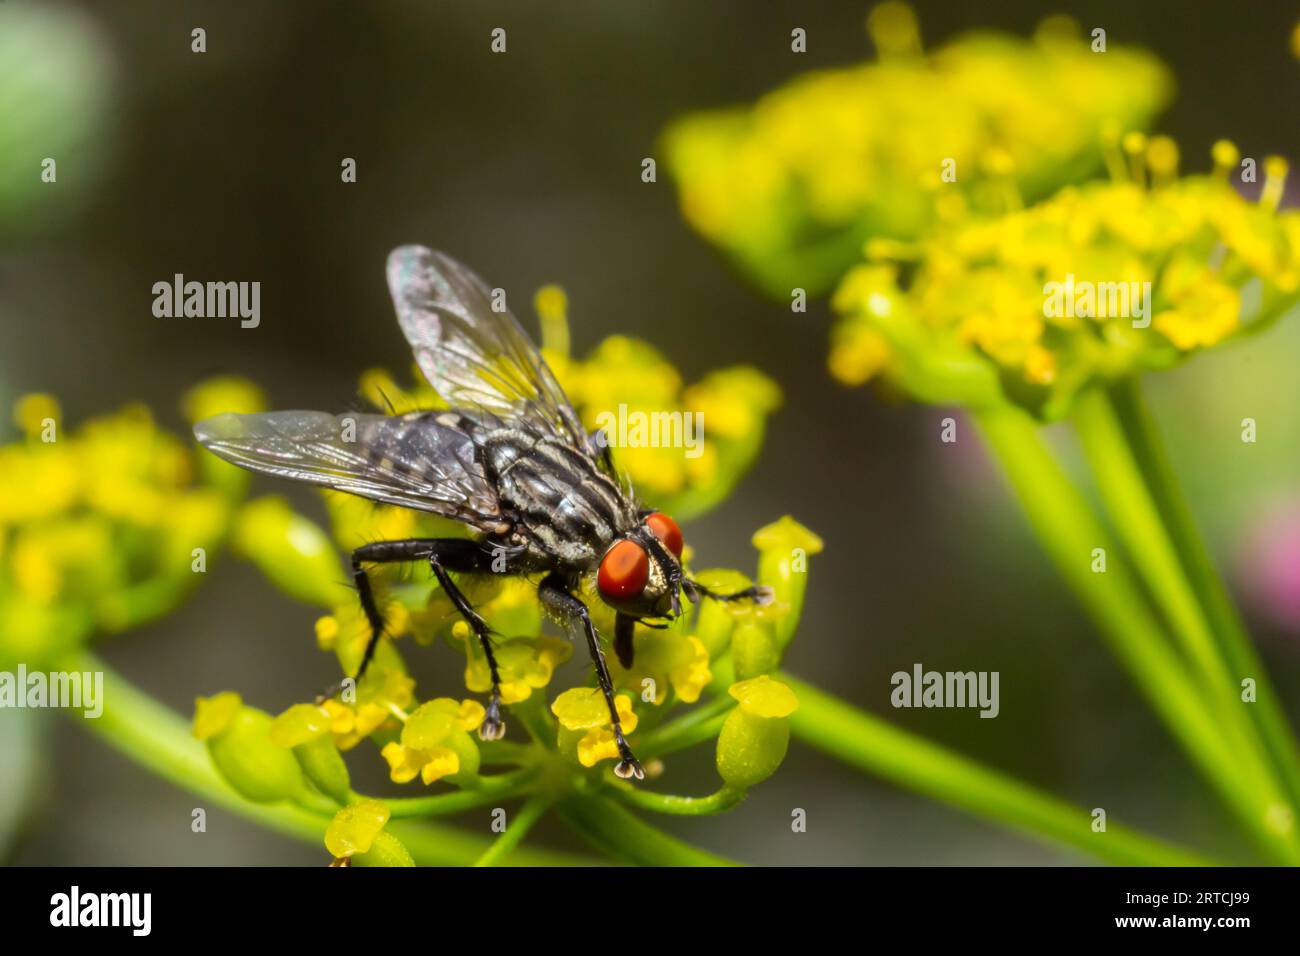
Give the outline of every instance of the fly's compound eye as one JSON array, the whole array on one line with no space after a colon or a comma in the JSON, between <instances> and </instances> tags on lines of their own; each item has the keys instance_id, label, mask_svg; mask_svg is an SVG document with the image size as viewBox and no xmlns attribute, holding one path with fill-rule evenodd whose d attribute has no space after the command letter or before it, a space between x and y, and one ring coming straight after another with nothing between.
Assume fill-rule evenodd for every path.
<instances>
[{"instance_id":1,"label":"fly's compound eye","mask_svg":"<svg viewBox=\"0 0 1300 956\"><path fill-rule=\"evenodd\" d=\"M667 549L680 559L683 551L683 536L679 527L673 519L661 512L654 512L645 519L645 524Z\"/></svg>"},{"instance_id":2,"label":"fly's compound eye","mask_svg":"<svg viewBox=\"0 0 1300 956\"><path fill-rule=\"evenodd\" d=\"M602 596L614 602L626 601L638 597L646 586L649 576L649 557L641 545L631 540L624 539L615 544L605 555L600 564L598 571L597 585Z\"/></svg>"}]
</instances>

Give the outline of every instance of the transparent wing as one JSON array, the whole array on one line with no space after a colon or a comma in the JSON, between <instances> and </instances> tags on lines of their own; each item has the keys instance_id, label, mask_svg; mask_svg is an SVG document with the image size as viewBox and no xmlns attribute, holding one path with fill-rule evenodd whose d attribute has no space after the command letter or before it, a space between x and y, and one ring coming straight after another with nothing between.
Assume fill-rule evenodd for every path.
<instances>
[{"instance_id":1,"label":"transparent wing","mask_svg":"<svg viewBox=\"0 0 1300 956\"><path fill-rule=\"evenodd\" d=\"M198 423L194 430L198 442L222 459L249 470L327 487L377 501L430 512L459 520L486 532L501 522L497 495L477 462L470 438L459 430L439 423L435 412L392 417L362 413L334 415L312 411L285 411L259 414L222 414Z\"/></svg>"},{"instance_id":2,"label":"transparent wing","mask_svg":"<svg viewBox=\"0 0 1300 956\"><path fill-rule=\"evenodd\" d=\"M401 327L427 380L452 408L469 412L483 410L505 419L520 419L565 439L574 448L586 450L586 434L560 385L516 319L507 311L492 311L490 288L471 270L442 253L415 245L396 248L388 258L387 277Z\"/></svg>"}]
</instances>

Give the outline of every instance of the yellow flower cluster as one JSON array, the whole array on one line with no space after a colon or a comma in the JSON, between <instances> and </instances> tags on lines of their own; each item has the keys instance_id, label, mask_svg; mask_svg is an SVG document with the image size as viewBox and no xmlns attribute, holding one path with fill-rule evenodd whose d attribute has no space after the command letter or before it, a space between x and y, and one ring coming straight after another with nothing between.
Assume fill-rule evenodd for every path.
<instances>
[{"instance_id":1,"label":"yellow flower cluster","mask_svg":"<svg viewBox=\"0 0 1300 956\"><path fill-rule=\"evenodd\" d=\"M233 508L234 491L197 472L191 445L159 429L147 409L136 404L69 430L56 399L39 393L18 399L13 418L23 437L0 447L0 659L39 662L98 631L121 631L170 610L201 577L211 551L222 542ZM243 383L220 379L196 388L186 400L190 407L201 405L216 394L224 405L251 409L261 401L255 391Z\"/></svg>"},{"instance_id":2,"label":"yellow flower cluster","mask_svg":"<svg viewBox=\"0 0 1300 956\"><path fill-rule=\"evenodd\" d=\"M546 707L546 690L573 649L566 640L541 635L535 597L526 617L514 581L479 583L470 575L462 583L478 590L475 603L499 634L502 621L513 620L531 635L497 641L504 702L533 741L484 744L475 737L486 713L479 700L438 697L419 703L399 652L386 641L364 679L337 699L295 704L275 717L245 703L237 692L196 699L192 735L203 742L216 772L242 797L256 803L291 802L313 811L337 807L323 837L335 865L413 866L411 854L387 826L399 802L404 816L423 810L432 814L533 789L551 799L570 791L609 785L599 766L622 758L603 691L588 684L561 690ZM610 659L617 686L632 692L615 694L615 706L622 731L637 747L637 731L682 736L682 723L669 704L695 704L709 691L716 737L715 764L723 785L715 812L732 805L779 768L788 747L791 716L800 704L791 688L773 677L802 610L808 556L821 550L821 540L788 516L757 531L752 540L759 553L759 581L772 592L772 601L762 606L707 602L664 629L636 634L636 667L625 669ZM390 634L412 633L426 643L440 636L462 647L467 657L466 687L477 694L488 691L490 682L475 639L442 601L440 591L405 584L389 607ZM341 754L367 737L377 746L394 783L451 784L461 792L391 802L357 794ZM317 621L317 641L327 650L354 643L344 632L365 628L358 616L342 607ZM702 571L696 577L711 587L743 587L749 582L736 571ZM612 627L612 614L594 598L590 609L602 632ZM516 772L479 775L482 764L518 763ZM265 519L271 532L286 527L280 515ZM410 609L418 593L426 594L426 607ZM646 765L653 775L658 765L652 758Z\"/></svg>"},{"instance_id":3,"label":"yellow flower cluster","mask_svg":"<svg viewBox=\"0 0 1300 956\"><path fill-rule=\"evenodd\" d=\"M867 23L880 57L875 63L802 74L748 106L686 116L668 129L663 140L668 164L679 185L682 214L703 235L729 252L764 291L784 299L797 287L814 294L830 287L856 258L863 242L872 237L912 238L923 233L954 204L985 208L1017 190L1032 201L1099 166L1099 133L1107 127L1143 128L1169 99L1172 83L1166 69L1148 53L1111 44L1098 56L1096 36L1080 37L1077 24L1058 16L1047 20L1030 41L986 32L960 37L923 55L916 20L907 5L889 1L873 8Z\"/></svg>"},{"instance_id":4,"label":"yellow flower cluster","mask_svg":"<svg viewBox=\"0 0 1300 956\"><path fill-rule=\"evenodd\" d=\"M1168 367L1188 353L1266 326L1300 298L1300 212L1277 210L1287 165L1278 157L1263 160L1258 203L1245 199L1235 188L1243 169L1236 148L1224 141L1214 146L1215 174L1177 178L1178 148L1166 137L1109 137L1112 180L1065 188L1046 201L994 217L967 216L941 226L907 250L868 243L868 262L847 273L832 302L844 316L834 331L829 362L832 373L846 384L858 384L880 373L922 400L977 402L1005 396L1050 420L1066 414L1075 392L1092 380L1119 377L1137 369ZM973 365L991 363L998 381L981 380ZM902 281L902 258L918 261Z\"/></svg>"}]
</instances>

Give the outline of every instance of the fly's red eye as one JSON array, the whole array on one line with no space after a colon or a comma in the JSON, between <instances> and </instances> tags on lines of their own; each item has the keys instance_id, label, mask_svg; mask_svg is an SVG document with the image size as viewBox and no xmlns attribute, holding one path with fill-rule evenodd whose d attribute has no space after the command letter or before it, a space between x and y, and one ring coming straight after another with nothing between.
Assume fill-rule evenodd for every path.
<instances>
[{"instance_id":1,"label":"fly's red eye","mask_svg":"<svg viewBox=\"0 0 1300 956\"><path fill-rule=\"evenodd\" d=\"M645 550L636 542L625 539L615 544L605 555L599 566L597 584L601 595L614 602L625 601L639 596L646 586L649 575L649 559Z\"/></svg>"},{"instance_id":2,"label":"fly's red eye","mask_svg":"<svg viewBox=\"0 0 1300 956\"><path fill-rule=\"evenodd\" d=\"M679 527L673 519L660 512L654 512L645 519L646 525L652 532L679 560L683 550L683 536Z\"/></svg>"}]
</instances>

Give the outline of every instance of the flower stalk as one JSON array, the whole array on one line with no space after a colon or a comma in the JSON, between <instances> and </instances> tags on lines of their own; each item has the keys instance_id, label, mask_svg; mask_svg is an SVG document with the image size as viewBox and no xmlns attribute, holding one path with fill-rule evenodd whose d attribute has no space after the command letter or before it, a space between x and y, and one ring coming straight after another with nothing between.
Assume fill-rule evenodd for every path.
<instances>
[{"instance_id":1,"label":"flower stalk","mask_svg":"<svg viewBox=\"0 0 1300 956\"><path fill-rule=\"evenodd\" d=\"M726 785L713 793L703 797L695 797L658 793L638 788L621 781L611 785L611 790L620 800L635 808L668 815L693 816L710 815L729 810L741 803L747 794L745 790Z\"/></svg>"},{"instance_id":2,"label":"flower stalk","mask_svg":"<svg viewBox=\"0 0 1300 956\"><path fill-rule=\"evenodd\" d=\"M1300 861L1300 850L1293 834L1278 833L1275 793L1259 793L1255 766L1247 765L1246 775L1216 716L1206 710L1202 693L1168 641L1136 582L1122 564L1111 562L1104 574L1092 571L1091 556L1096 547L1115 554L1115 547L1084 499L1044 445L1029 415L1011 406L990 406L974 411L975 422L1001 464L1024 511L1043 546L1153 708L1262 849L1273 861L1290 864Z\"/></svg>"},{"instance_id":3,"label":"flower stalk","mask_svg":"<svg viewBox=\"0 0 1300 956\"><path fill-rule=\"evenodd\" d=\"M1296 739L1280 705L1278 692L1270 679L1196 525L1176 477L1136 376L1116 382L1108 391L1115 413L1195 592L1201 600L1220 654L1233 675L1254 677L1258 700L1246 709L1282 777L1293 807L1300 807L1300 762Z\"/></svg>"},{"instance_id":4,"label":"flower stalk","mask_svg":"<svg viewBox=\"0 0 1300 956\"><path fill-rule=\"evenodd\" d=\"M1104 832L1094 832L1087 811L1041 792L915 735L899 729L787 674L780 676L799 697L800 707L791 718L793 734L804 742L856 768L882 776L894 782L1041 839L1045 837L1114 864L1149 866L1208 865L1208 858L1110 822Z\"/></svg>"},{"instance_id":5,"label":"flower stalk","mask_svg":"<svg viewBox=\"0 0 1300 956\"><path fill-rule=\"evenodd\" d=\"M1140 467L1107 393L1096 388L1081 395L1075 411L1075 423L1104 502L1133 559L1133 568L1142 576L1169 625L1190 660L1206 700L1222 722L1224 736L1262 796L1271 806L1284 801L1274 767L1270 765L1249 717L1234 680L1212 634L1211 627L1188 577L1160 512L1140 472Z\"/></svg>"},{"instance_id":6,"label":"flower stalk","mask_svg":"<svg viewBox=\"0 0 1300 956\"><path fill-rule=\"evenodd\" d=\"M103 715L94 721L80 721L130 759L168 781L220 807L280 833L317 846L330 817L292 804L254 804L240 797L215 770L202 744L193 737L185 720L109 668L103 660L85 650L58 665L72 671L97 671L105 673L105 702ZM457 828L425 822L403 822L389 827L420 865L469 865L489 849L490 842ZM508 859L514 865L543 866L590 865L593 859L532 847L514 847Z\"/></svg>"},{"instance_id":7,"label":"flower stalk","mask_svg":"<svg viewBox=\"0 0 1300 956\"><path fill-rule=\"evenodd\" d=\"M507 823L506 828L487 850L473 863L474 867L486 867L499 865L509 853L517 847L533 826L548 810L552 801L547 795L535 795L528 799Z\"/></svg>"}]
</instances>

